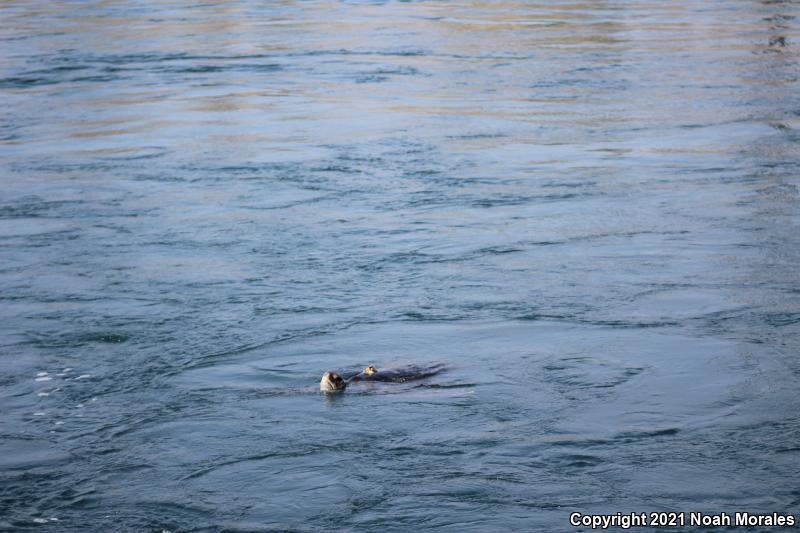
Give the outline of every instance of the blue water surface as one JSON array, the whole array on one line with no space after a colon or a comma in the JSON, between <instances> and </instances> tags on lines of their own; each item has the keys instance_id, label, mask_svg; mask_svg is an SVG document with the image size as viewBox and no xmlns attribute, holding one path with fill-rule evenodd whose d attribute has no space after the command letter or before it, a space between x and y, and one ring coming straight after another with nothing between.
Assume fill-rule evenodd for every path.
<instances>
[{"instance_id":1,"label":"blue water surface","mask_svg":"<svg viewBox=\"0 0 800 533\"><path fill-rule=\"evenodd\" d=\"M348 531L571 531L569 513L689 511L800 514L800 270L800 4L751 0L498 1L78 1L7 0L0 10L0 530L85 532ZM353 374L369 363L381 368L444 365L445 371L421 380L355 385L337 397L316 390L324 369Z\"/></svg>"}]
</instances>

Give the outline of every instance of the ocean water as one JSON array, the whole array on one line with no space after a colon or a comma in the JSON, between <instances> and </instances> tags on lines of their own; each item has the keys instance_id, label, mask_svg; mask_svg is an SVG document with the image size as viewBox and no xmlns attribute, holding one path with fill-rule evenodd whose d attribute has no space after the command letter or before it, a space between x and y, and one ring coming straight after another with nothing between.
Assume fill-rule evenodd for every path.
<instances>
[{"instance_id":1,"label":"ocean water","mask_svg":"<svg viewBox=\"0 0 800 533\"><path fill-rule=\"evenodd\" d=\"M571 531L569 513L691 512L800 514L800 82L800 3L785 1L399 1L141 2L6 0L0 11L0 531L214 532L219 531ZM324 369L352 374L369 363L381 368L444 365L445 371L419 381L354 386L342 395L320 395L317 384Z\"/></svg>"}]
</instances>

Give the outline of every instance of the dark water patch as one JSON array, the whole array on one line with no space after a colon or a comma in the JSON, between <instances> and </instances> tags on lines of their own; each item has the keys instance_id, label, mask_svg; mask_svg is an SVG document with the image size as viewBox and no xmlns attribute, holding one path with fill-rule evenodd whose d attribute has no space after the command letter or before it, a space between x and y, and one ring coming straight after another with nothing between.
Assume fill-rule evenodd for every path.
<instances>
[{"instance_id":1,"label":"dark water patch","mask_svg":"<svg viewBox=\"0 0 800 533\"><path fill-rule=\"evenodd\" d=\"M552 456L547 459L551 462L551 466L556 466L567 471L589 469L602 465L605 461L601 458L597 456L585 454L564 454L562 455Z\"/></svg>"},{"instance_id":2,"label":"dark water patch","mask_svg":"<svg viewBox=\"0 0 800 533\"><path fill-rule=\"evenodd\" d=\"M520 248L508 247L489 247L487 248L483 248L475 252L476 256L487 255L501 255L515 253L524 251Z\"/></svg>"},{"instance_id":3,"label":"dark water patch","mask_svg":"<svg viewBox=\"0 0 800 533\"><path fill-rule=\"evenodd\" d=\"M111 333L90 333L78 335L77 340L80 342L88 342L111 343L120 343L125 342L130 338L128 335Z\"/></svg>"},{"instance_id":4,"label":"dark water patch","mask_svg":"<svg viewBox=\"0 0 800 533\"><path fill-rule=\"evenodd\" d=\"M25 73L31 75L48 74L57 74L67 72L72 72L89 69L90 67L86 65L59 65L48 68L39 70L35 70Z\"/></svg>"},{"instance_id":5,"label":"dark water patch","mask_svg":"<svg viewBox=\"0 0 800 533\"><path fill-rule=\"evenodd\" d=\"M32 59L37 62L44 63L98 63L119 64L142 63L156 63L205 59L209 58L206 56L202 56L194 55L182 52L178 53L165 53L156 51L148 52L125 54L111 54L105 55L81 53L75 50L66 50L57 55L48 55L36 56Z\"/></svg>"},{"instance_id":6,"label":"dark water patch","mask_svg":"<svg viewBox=\"0 0 800 533\"><path fill-rule=\"evenodd\" d=\"M782 448L774 450L774 453L782 454L785 453L795 453L800 452L800 447L790 447L788 448Z\"/></svg>"},{"instance_id":7,"label":"dark water patch","mask_svg":"<svg viewBox=\"0 0 800 533\"><path fill-rule=\"evenodd\" d=\"M64 214L68 216L83 204L84 200L49 200L39 197L33 196L29 196L18 199L12 203L0 205L0 219L26 218L52 216L65 212Z\"/></svg>"},{"instance_id":8,"label":"dark water patch","mask_svg":"<svg viewBox=\"0 0 800 533\"><path fill-rule=\"evenodd\" d=\"M625 442L632 442L637 440L644 439L676 435L680 430L677 428L665 428L663 429L646 429L619 433L613 437L614 439L621 440Z\"/></svg>"},{"instance_id":9,"label":"dark water patch","mask_svg":"<svg viewBox=\"0 0 800 533\"><path fill-rule=\"evenodd\" d=\"M567 436L563 435L555 435L547 438L542 441L548 446L559 446L580 448L598 446L606 446L611 443L611 438L591 437L572 435Z\"/></svg>"},{"instance_id":10,"label":"dark water patch","mask_svg":"<svg viewBox=\"0 0 800 533\"><path fill-rule=\"evenodd\" d=\"M528 313L513 317L517 320L532 321L542 320L563 322L581 324L619 329L640 329L659 328L674 327L680 325L677 321L638 321L616 320L602 320L585 317L577 313L572 315L545 313Z\"/></svg>"},{"instance_id":11,"label":"dark water patch","mask_svg":"<svg viewBox=\"0 0 800 533\"><path fill-rule=\"evenodd\" d=\"M269 63L271 64L232 64L210 65L196 65L178 66L162 67L153 70L156 72L162 72L174 74L205 74L229 72L260 73L258 72L275 72L283 69L282 65Z\"/></svg>"},{"instance_id":12,"label":"dark water patch","mask_svg":"<svg viewBox=\"0 0 800 533\"><path fill-rule=\"evenodd\" d=\"M501 139L507 137L507 135L503 133L470 133L472 134L451 135L447 137L454 140L470 140L493 139Z\"/></svg>"},{"instance_id":13,"label":"dark water patch","mask_svg":"<svg viewBox=\"0 0 800 533\"><path fill-rule=\"evenodd\" d=\"M117 81L125 80L125 77L110 75L97 75L77 77L69 81L75 83L109 83Z\"/></svg>"},{"instance_id":14,"label":"dark water patch","mask_svg":"<svg viewBox=\"0 0 800 533\"><path fill-rule=\"evenodd\" d=\"M22 89L39 86L56 84L58 81L51 78L43 77L36 77L17 76L11 77L0 78L0 88L5 89Z\"/></svg>"},{"instance_id":15,"label":"dark water patch","mask_svg":"<svg viewBox=\"0 0 800 533\"><path fill-rule=\"evenodd\" d=\"M310 50L297 53L296 55L307 56L325 56L329 55L352 56L356 56L407 57L430 56L431 52L428 50L410 48L384 49L351 49L342 48L333 50Z\"/></svg>"},{"instance_id":16,"label":"dark water patch","mask_svg":"<svg viewBox=\"0 0 800 533\"><path fill-rule=\"evenodd\" d=\"M15 173L27 175L33 171L37 173L46 173L60 175L74 173L90 173L106 171L112 172L115 168L114 163L97 161L74 163L70 163L63 161L56 162L45 158L35 161L14 162L11 166L11 170Z\"/></svg>"},{"instance_id":17,"label":"dark water patch","mask_svg":"<svg viewBox=\"0 0 800 533\"><path fill-rule=\"evenodd\" d=\"M359 84L370 83L380 83L388 80L388 76L374 75L361 75L356 77L354 81Z\"/></svg>"},{"instance_id":18,"label":"dark water patch","mask_svg":"<svg viewBox=\"0 0 800 533\"><path fill-rule=\"evenodd\" d=\"M81 83L109 83L125 80L131 80L133 76L143 73L186 74L209 74L229 72L257 73L262 72L274 72L284 69L282 65L273 62L265 63L241 62L256 59L266 59L270 56L255 55L237 56L199 56L188 54L155 54L97 56L77 55L69 57L47 58L40 61L54 63L53 67L20 72L14 76L0 79L0 88L20 89L45 85ZM78 76L70 76L73 72L96 70L95 74ZM204 63L210 60L215 64Z\"/></svg>"},{"instance_id":19,"label":"dark water patch","mask_svg":"<svg viewBox=\"0 0 800 533\"><path fill-rule=\"evenodd\" d=\"M148 147L138 147L129 153L110 156L104 156L103 159L110 161L132 161L147 160L161 158L167 155L170 151L162 147Z\"/></svg>"},{"instance_id":20,"label":"dark water patch","mask_svg":"<svg viewBox=\"0 0 800 533\"><path fill-rule=\"evenodd\" d=\"M781 327L800 323L800 312L795 312L793 313L770 313L764 316L766 324L776 327Z\"/></svg>"},{"instance_id":21,"label":"dark water patch","mask_svg":"<svg viewBox=\"0 0 800 533\"><path fill-rule=\"evenodd\" d=\"M416 388L431 389L451 389L474 388L480 385L477 383L428 383L416 385Z\"/></svg>"},{"instance_id":22,"label":"dark water patch","mask_svg":"<svg viewBox=\"0 0 800 533\"><path fill-rule=\"evenodd\" d=\"M362 72L356 75L354 79L355 82L360 84L367 83L379 83L384 82L390 79L394 76L418 76L422 74L416 69L412 67L390 68L383 67L366 72Z\"/></svg>"},{"instance_id":23,"label":"dark water patch","mask_svg":"<svg viewBox=\"0 0 800 533\"><path fill-rule=\"evenodd\" d=\"M416 322L426 322L447 321L458 320L461 316L452 312L448 314L431 312L415 311L406 311L398 315L398 319Z\"/></svg>"},{"instance_id":24,"label":"dark water patch","mask_svg":"<svg viewBox=\"0 0 800 533\"><path fill-rule=\"evenodd\" d=\"M42 348L60 348L67 347L76 348L90 343L113 344L123 343L131 339L130 335L110 332L73 332L53 334L38 332L29 332L27 343ZM71 300L74 301L90 302L94 300Z\"/></svg>"}]
</instances>

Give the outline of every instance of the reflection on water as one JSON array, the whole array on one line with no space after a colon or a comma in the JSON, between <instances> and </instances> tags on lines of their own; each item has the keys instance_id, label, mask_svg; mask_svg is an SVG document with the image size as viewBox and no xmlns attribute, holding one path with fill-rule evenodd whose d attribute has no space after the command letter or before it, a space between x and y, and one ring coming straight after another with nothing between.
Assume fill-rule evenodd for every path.
<instances>
[{"instance_id":1,"label":"reflection on water","mask_svg":"<svg viewBox=\"0 0 800 533\"><path fill-rule=\"evenodd\" d=\"M350 529L563 530L570 512L661 511L798 513L797 393L800 306L798 6L791 2L739 0L711 5L700 1L492 2L93 2L58 4L30 0L0 5L0 176L0 339L4 354L0 376L0 529L217 531ZM448 370L419 384L376 384L336 396L319 395L321 371L438 364Z\"/></svg>"}]
</instances>

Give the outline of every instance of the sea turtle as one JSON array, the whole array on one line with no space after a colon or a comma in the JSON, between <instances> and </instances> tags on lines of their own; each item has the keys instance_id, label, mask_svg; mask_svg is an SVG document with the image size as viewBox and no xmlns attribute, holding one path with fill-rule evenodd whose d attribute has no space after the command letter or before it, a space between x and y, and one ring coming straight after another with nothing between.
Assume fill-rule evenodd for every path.
<instances>
[{"instance_id":1,"label":"sea turtle","mask_svg":"<svg viewBox=\"0 0 800 533\"><path fill-rule=\"evenodd\" d=\"M408 381L426 378L437 374L444 369L444 365L436 365L429 367L424 367L412 366L396 369L379 370L372 365L368 365L359 373L352 376L346 380L334 371L325 371L320 382L320 390L324 392L340 392L345 390L349 384L359 382L389 382L400 383Z\"/></svg>"},{"instance_id":2,"label":"sea turtle","mask_svg":"<svg viewBox=\"0 0 800 533\"><path fill-rule=\"evenodd\" d=\"M324 392L335 392L344 391L347 385L347 382L335 372L331 371L325 371L320 382L320 390Z\"/></svg>"}]
</instances>

